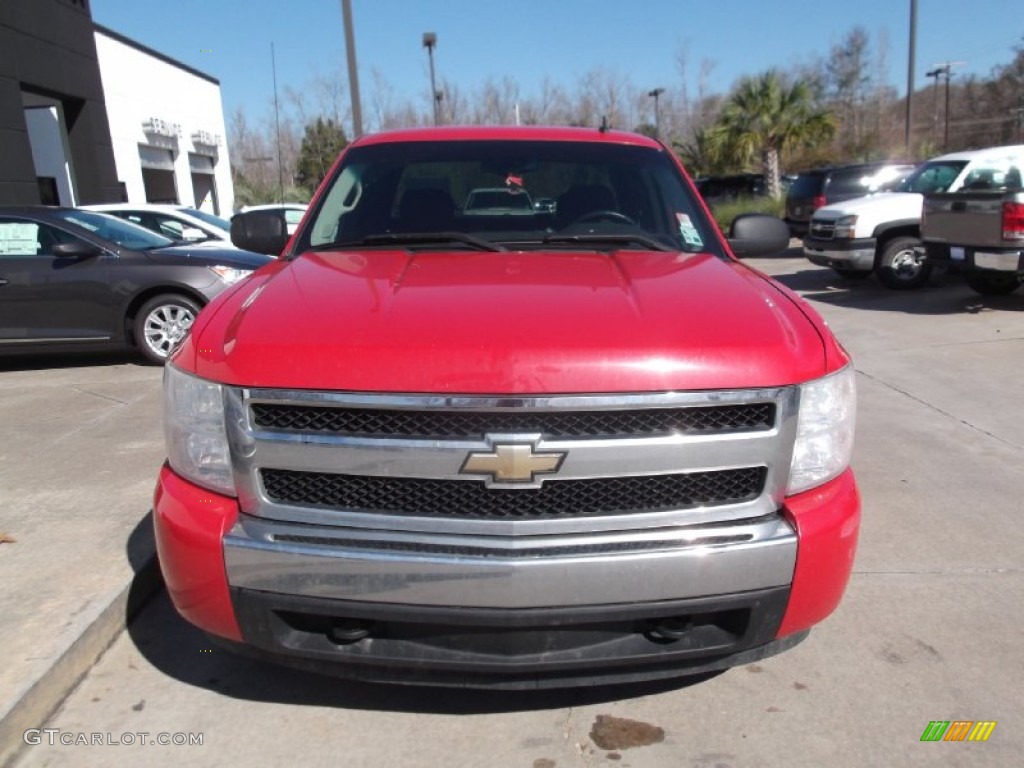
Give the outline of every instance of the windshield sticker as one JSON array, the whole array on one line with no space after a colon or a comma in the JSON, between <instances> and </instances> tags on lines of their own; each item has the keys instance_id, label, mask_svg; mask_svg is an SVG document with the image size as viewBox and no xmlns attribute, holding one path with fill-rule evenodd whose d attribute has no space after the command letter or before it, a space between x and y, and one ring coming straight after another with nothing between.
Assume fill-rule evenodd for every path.
<instances>
[{"instance_id":1,"label":"windshield sticker","mask_svg":"<svg viewBox=\"0 0 1024 768\"><path fill-rule=\"evenodd\" d=\"M23 223L5 222L0 224L0 256L34 256L38 254L40 245L38 239L38 225L33 223Z\"/></svg>"},{"instance_id":2,"label":"windshield sticker","mask_svg":"<svg viewBox=\"0 0 1024 768\"><path fill-rule=\"evenodd\" d=\"M698 247L703 247L703 242L697 230L693 225L689 215L684 213L677 213L676 216L680 233L686 244Z\"/></svg>"}]
</instances>

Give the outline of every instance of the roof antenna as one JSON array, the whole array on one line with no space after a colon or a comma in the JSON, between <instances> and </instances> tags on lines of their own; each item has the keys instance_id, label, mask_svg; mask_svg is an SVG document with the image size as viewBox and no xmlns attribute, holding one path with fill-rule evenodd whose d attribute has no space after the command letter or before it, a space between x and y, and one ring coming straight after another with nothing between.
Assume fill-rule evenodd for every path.
<instances>
[{"instance_id":1,"label":"roof antenna","mask_svg":"<svg viewBox=\"0 0 1024 768\"><path fill-rule=\"evenodd\" d=\"M602 121L598 131L601 133L607 133L610 129L607 119L606 115L602 117Z\"/></svg>"}]
</instances>

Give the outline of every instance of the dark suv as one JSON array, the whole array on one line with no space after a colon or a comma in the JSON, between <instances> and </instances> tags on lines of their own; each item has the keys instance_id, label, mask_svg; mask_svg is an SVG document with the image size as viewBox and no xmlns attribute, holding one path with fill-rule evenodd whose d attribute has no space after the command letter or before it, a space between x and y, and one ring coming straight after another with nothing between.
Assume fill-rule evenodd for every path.
<instances>
[{"instance_id":1,"label":"dark suv","mask_svg":"<svg viewBox=\"0 0 1024 768\"><path fill-rule=\"evenodd\" d=\"M821 168L801 172L789 188L786 198L785 220L794 236L801 237L807 235L810 220L815 210L826 205L863 196L873 192L884 191L897 184L916 167L912 165L881 163L865 163Z\"/></svg>"},{"instance_id":2,"label":"dark suv","mask_svg":"<svg viewBox=\"0 0 1024 768\"><path fill-rule=\"evenodd\" d=\"M717 203L730 202L740 198L763 197L766 191L764 174L744 173L726 176L716 176L704 177L696 180L695 184L702 197L710 205Z\"/></svg>"}]
</instances>

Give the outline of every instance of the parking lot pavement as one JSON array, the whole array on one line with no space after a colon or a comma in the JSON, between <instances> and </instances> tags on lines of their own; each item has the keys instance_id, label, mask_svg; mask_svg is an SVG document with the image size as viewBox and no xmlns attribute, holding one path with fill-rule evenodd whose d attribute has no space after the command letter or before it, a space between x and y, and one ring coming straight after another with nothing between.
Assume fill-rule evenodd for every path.
<instances>
[{"instance_id":1,"label":"parking lot pavement","mask_svg":"<svg viewBox=\"0 0 1024 768\"><path fill-rule=\"evenodd\" d=\"M22 731L45 717L123 628L130 601L156 582L152 561L153 544L148 515L156 473L164 456L159 404L161 369L137 364L134 358L123 356L52 356L0 360L0 423L4 426L0 448L0 531L9 541L0 545L0 634L3 638L4 663L0 667L0 762L20 743ZM130 583L139 572L133 595Z\"/></svg>"},{"instance_id":2,"label":"parking lot pavement","mask_svg":"<svg viewBox=\"0 0 1024 768\"><path fill-rule=\"evenodd\" d=\"M537 768L572 766L737 766L1020 765L1024 743L1023 668L1019 643L1024 611L1024 538L1020 524L1024 492L1024 294L996 299L977 297L952 277L939 276L925 291L908 294L887 291L872 280L850 283L795 257L751 261L811 299L854 355L859 373L859 422L855 462L864 499L862 533L854 575L839 611L788 653L695 682L522 694L359 685L258 664L221 651L176 616L163 594L149 605L45 726L71 735L99 733L108 741L201 737L202 744L69 746L28 745L16 766L105 766L142 760L151 766L197 765L521 766ZM986 720L998 723L986 743L920 742L932 720Z\"/></svg>"}]
</instances>

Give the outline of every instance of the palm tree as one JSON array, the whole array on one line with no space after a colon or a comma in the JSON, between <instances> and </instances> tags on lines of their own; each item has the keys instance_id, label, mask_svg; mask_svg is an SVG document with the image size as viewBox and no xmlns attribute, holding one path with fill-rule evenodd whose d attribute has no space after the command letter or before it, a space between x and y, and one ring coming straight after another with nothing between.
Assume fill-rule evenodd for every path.
<instances>
[{"instance_id":1,"label":"palm tree","mask_svg":"<svg viewBox=\"0 0 1024 768\"><path fill-rule=\"evenodd\" d=\"M811 146L831 138L835 130L835 119L831 112L817 108L810 88L800 80L787 86L774 69L757 76L743 78L729 96L716 124L709 131L708 138L714 153L722 160L728 159L730 165L749 165L759 156L764 172L769 193L774 199L780 196L780 179L779 156L785 149L797 146Z\"/></svg>"}]
</instances>

